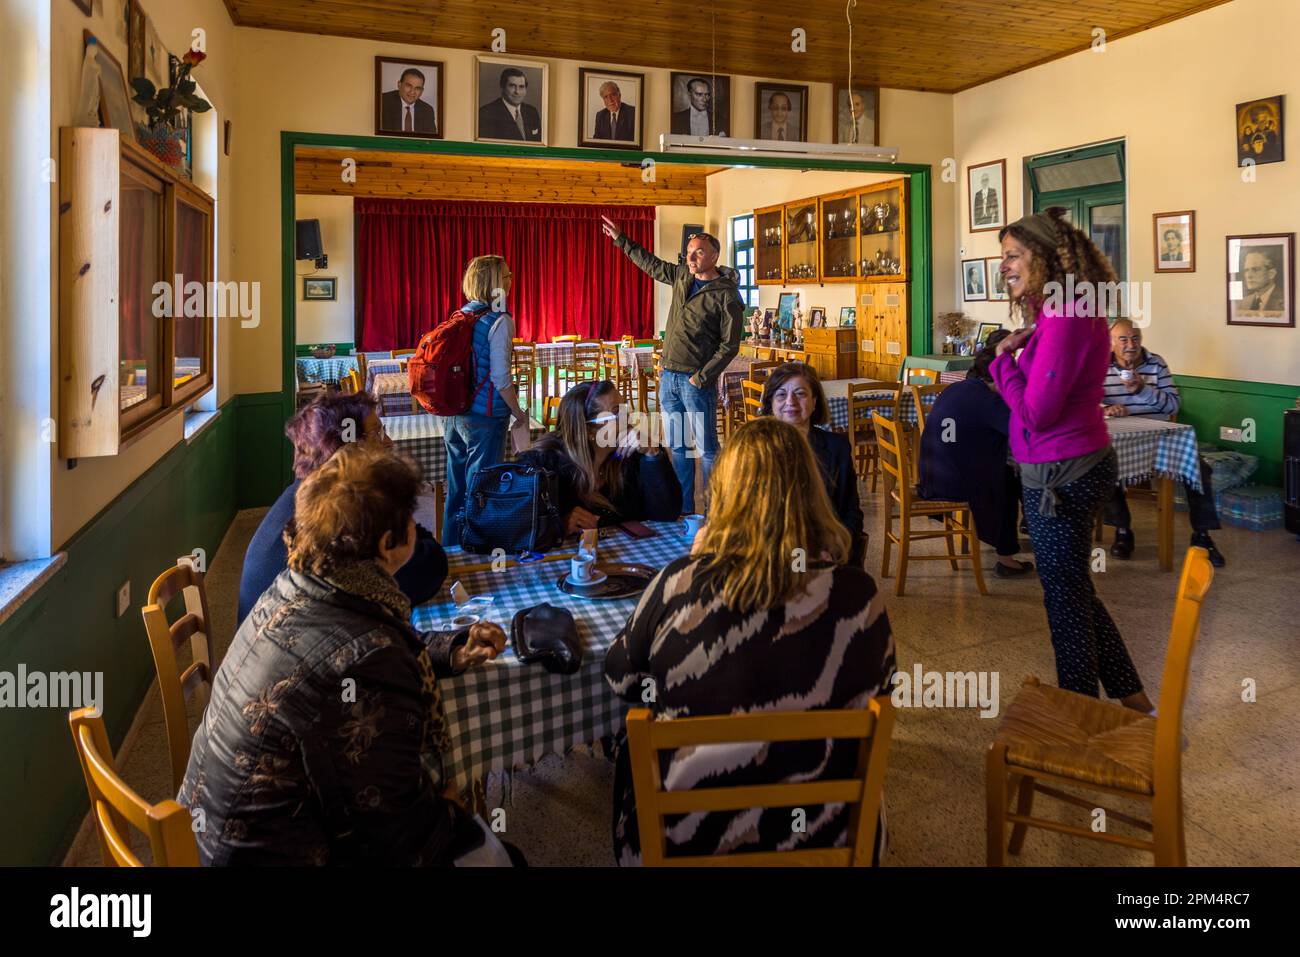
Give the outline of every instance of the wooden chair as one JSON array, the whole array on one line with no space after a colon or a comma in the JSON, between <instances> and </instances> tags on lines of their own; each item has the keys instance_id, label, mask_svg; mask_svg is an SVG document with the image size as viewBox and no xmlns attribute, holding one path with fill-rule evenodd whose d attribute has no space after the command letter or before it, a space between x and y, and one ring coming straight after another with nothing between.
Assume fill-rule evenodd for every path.
<instances>
[{"instance_id":1,"label":"wooden chair","mask_svg":"<svg viewBox=\"0 0 1300 957\"><path fill-rule=\"evenodd\" d=\"M754 356L761 361L775 361L776 357L775 348L754 347Z\"/></svg>"},{"instance_id":2,"label":"wooden chair","mask_svg":"<svg viewBox=\"0 0 1300 957\"><path fill-rule=\"evenodd\" d=\"M573 381L576 383L599 380L601 376L602 344L599 339L586 339L574 341L574 359L571 369Z\"/></svg>"},{"instance_id":3,"label":"wooden chair","mask_svg":"<svg viewBox=\"0 0 1300 957\"><path fill-rule=\"evenodd\" d=\"M655 338L651 338L649 339L638 339L634 340L633 345L636 347L651 347L657 349L662 349L662 340Z\"/></svg>"},{"instance_id":4,"label":"wooden chair","mask_svg":"<svg viewBox=\"0 0 1300 957\"><path fill-rule=\"evenodd\" d=\"M441 540L443 533L444 516L446 496L446 482L432 482L434 517L434 537Z\"/></svg>"},{"instance_id":5,"label":"wooden chair","mask_svg":"<svg viewBox=\"0 0 1300 957\"><path fill-rule=\"evenodd\" d=\"M750 421L761 416L761 401L764 389L763 384L746 379L741 382L742 392L742 405L744 412L744 421Z\"/></svg>"},{"instance_id":6,"label":"wooden chair","mask_svg":"<svg viewBox=\"0 0 1300 957\"><path fill-rule=\"evenodd\" d=\"M627 347L633 347L635 343L635 338L629 334L623 334L620 340L622 346Z\"/></svg>"},{"instance_id":7,"label":"wooden chair","mask_svg":"<svg viewBox=\"0 0 1300 957\"><path fill-rule=\"evenodd\" d=\"M405 356L409 356L414 354L417 350L413 349L396 349L390 351L390 357L394 359L399 359Z\"/></svg>"},{"instance_id":8,"label":"wooden chair","mask_svg":"<svg viewBox=\"0 0 1300 957\"><path fill-rule=\"evenodd\" d=\"M544 400L542 423L544 428L548 431L553 430L558 423L558 409L561 401L561 397L553 396L546 396Z\"/></svg>"},{"instance_id":9,"label":"wooden chair","mask_svg":"<svg viewBox=\"0 0 1300 957\"><path fill-rule=\"evenodd\" d=\"M633 370L621 364L619 351L621 346L601 343L600 348L601 363L603 367L603 378L614 383L622 400L630 405L633 401ZM579 347L575 346L575 364L577 351Z\"/></svg>"},{"instance_id":10,"label":"wooden chair","mask_svg":"<svg viewBox=\"0 0 1300 957\"><path fill-rule=\"evenodd\" d=\"M772 369L776 368L783 363L772 360L765 360L752 363L749 367L746 378L754 382L765 383Z\"/></svg>"},{"instance_id":11,"label":"wooden chair","mask_svg":"<svg viewBox=\"0 0 1300 957\"><path fill-rule=\"evenodd\" d=\"M368 358L364 352L356 351L357 369L362 390L366 389L368 382Z\"/></svg>"},{"instance_id":12,"label":"wooden chair","mask_svg":"<svg viewBox=\"0 0 1300 957\"><path fill-rule=\"evenodd\" d=\"M552 343L570 343L579 341L580 337L577 335L569 334L571 335L560 335L552 337Z\"/></svg>"},{"instance_id":13,"label":"wooden chair","mask_svg":"<svg viewBox=\"0 0 1300 957\"><path fill-rule=\"evenodd\" d=\"M155 867L196 867L200 864L190 811L171 798L152 806L130 789L116 772L112 753L102 719L89 707L69 713L69 723L86 784L91 814L99 841L104 866L145 866L130 848L128 825L146 834Z\"/></svg>"},{"instance_id":14,"label":"wooden chair","mask_svg":"<svg viewBox=\"0 0 1300 957\"><path fill-rule=\"evenodd\" d=\"M905 380L908 385L916 384L919 385L933 385L939 383L939 371L930 369L908 369L905 373Z\"/></svg>"},{"instance_id":15,"label":"wooden chair","mask_svg":"<svg viewBox=\"0 0 1300 957\"><path fill-rule=\"evenodd\" d=\"M359 370L353 369L339 380L339 391L343 394L355 394L361 391L361 382Z\"/></svg>"},{"instance_id":16,"label":"wooden chair","mask_svg":"<svg viewBox=\"0 0 1300 957\"><path fill-rule=\"evenodd\" d=\"M512 347L511 357L512 371L512 380L516 388L521 406L525 407L531 403L531 395L536 379L536 344L516 340Z\"/></svg>"},{"instance_id":17,"label":"wooden chair","mask_svg":"<svg viewBox=\"0 0 1300 957\"><path fill-rule=\"evenodd\" d=\"M894 710L888 695L872 699L864 709L726 715L654 721L648 708L629 709L626 722L643 864L647 866L871 866L873 856L882 790L892 736ZM857 766L853 778L731 787L665 791L661 779L659 752L684 747L754 741L775 742L827 739L853 739L859 741ZM702 856L666 857L665 815L769 807L782 808L840 802L849 804L848 847Z\"/></svg>"},{"instance_id":18,"label":"wooden chair","mask_svg":"<svg viewBox=\"0 0 1300 957\"><path fill-rule=\"evenodd\" d=\"M901 404L902 385L895 382L875 381L849 382L847 389L848 419L847 437L853 452L855 470L861 479L871 478L871 492L876 492L880 475L879 456L876 434L870 418L877 411L888 414L892 420L897 421Z\"/></svg>"},{"instance_id":19,"label":"wooden chair","mask_svg":"<svg viewBox=\"0 0 1300 957\"><path fill-rule=\"evenodd\" d=\"M891 544L899 545L899 564L895 595L903 596L908 560L947 560L955 572L958 561L972 561L977 588L982 596L987 594L982 572L980 550L973 515L967 502L920 500L915 495L910 453L901 438L898 423L873 411L872 422L877 434L878 462L885 476L884 535L882 562L882 577L889 577ZM911 546L914 541L944 537L947 541L947 553L943 555L911 555ZM930 519L941 516L943 528L911 530L912 518ZM893 507L898 505L899 531L896 535L892 529ZM957 551L957 539L962 541L961 553Z\"/></svg>"},{"instance_id":20,"label":"wooden chair","mask_svg":"<svg viewBox=\"0 0 1300 957\"><path fill-rule=\"evenodd\" d=\"M189 758L191 737L187 714L187 702L197 696L201 713L210 694L215 672L209 628L210 620L203 573L196 570L188 557L183 557L172 567L157 577L150 587L142 614L157 674L173 778L173 791L179 789ZM185 612L174 622L168 623L166 606L178 594L183 596ZM177 664L176 653L188 639L191 650L191 663L182 672Z\"/></svg>"},{"instance_id":21,"label":"wooden chair","mask_svg":"<svg viewBox=\"0 0 1300 957\"><path fill-rule=\"evenodd\" d=\"M1156 866L1186 866L1181 778L1182 713L1188 692L1190 661L1198 635L1199 618L1214 574L1205 549L1194 547L1187 550L1179 585L1161 684L1157 718L1088 696L1040 684L1038 678L1030 676L1005 713L986 758L987 864L1002 867L1006 851L1019 855L1029 826L1151 852ZM1099 801L1059 790L1060 784L1151 803L1149 822L1102 807L1109 821L1119 821L1149 832L1151 840L1091 829L1091 815L1080 815L1089 825L1081 827L1031 816L1034 795L1039 792L1093 812ZM1008 813L1008 794L1018 790L1016 813ZM1013 825L1009 846L1005 842L1006 823Z\"/></svg>"},{"instance_id":22,"label":"wooden chair","mask_svg":"<svg viewBox=\"0 0 1300 957\"><path fill-rule=\"evenodd\" d=\"M909 386L917 417L917 436L918 440L925 427L925 421L927 407L924 400L932 396L938 396L948 387L948 383L933 383L922 385L913 384Z\"/></svg>"}]
</instances>

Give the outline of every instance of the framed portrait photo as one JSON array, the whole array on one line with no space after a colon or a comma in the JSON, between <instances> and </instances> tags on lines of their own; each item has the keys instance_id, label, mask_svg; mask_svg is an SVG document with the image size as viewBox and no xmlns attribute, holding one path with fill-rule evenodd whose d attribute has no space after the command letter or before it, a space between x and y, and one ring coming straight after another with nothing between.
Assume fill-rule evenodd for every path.
<instances>
[{"instance_id":1,"label":"framed portrait photo","mask_svg":"<svg viewBox=\"0 0 1300 957\"><path fill-rule=\"evenodd\" d=\"M852 306L841 307L839 318L839 325L843 327L855 325L856 317L856 307Z\"/></svg>"},{"instance_id":2,"label":"framed portrait photo","mask_svg":"<svg viewBox=\"0 0 1300 957\"><path fill-rule=\"evenodd\" d=\"M1281 162L1284 158L1283 97L1279 95L1236 105L1237 162L1239 167Z\"/></svg>"},{"instance_id":3,"label":"framed portrait photo","mask_svg":"<svg viewBox=\"0 0 1300 957\"><path fill-rule=\"evenodd\" d=\"M549 88L549 65L543 62L484 56L477 56L476 61L476 107L475 140L483 142L523 143L544 146L548 144Z\"/></svg>"},{"instance_id":4,"label":"framed portrait photo","mask_svg":"<svg viewBox=\"0 0 1300 957\"><path fill-rule=\"evenodd\" d=\"M1227 236L1227 323L1235 325L1295 327L1294 280L1294 233Z\"/></svg>"},{"instance_id":5,"label":"framed portrait photo","mask_svg":"<svg viewBox=\"0 0 1300 957\"><path fill-rule=\"evenodd\" d=\"M990 323L982 322L978 325L975 344L977 349L984 347L989 336L994 332L1002 328L1001 323Z\"/></svg>"},{"instance_id":6,"label":"framed portrait photo","mask_svg":"<svg viewBox=\"0 0 1300 957\"><path fill-rule=\"evenodd\" d=\"M1180 211L1153 214L1154 244L1154 268L1157 273L1195 272L1195 211Z\"/></svg>"},{"instance_id":7,"label":"framed portrait photo","mask_svg":"<svg viewBox=\"0 0 1300 957\"><path fill-rule=\"evenodd\" d=\"M579 71L579 94L580 100L578 145L585 147L598 147L628 149L642 149L643 143L645 74L621 72L581 67Z\"/></svg>"},{"instance_id":8,"label":"framed portrait photo","mask_svg":"<svg viewBox=\"0 0 1300 957\"><path fill-rule=\"evenodd\" d=\"M337 301L337 277L303 277L303 301Z\"/></svg>"},{"instance_id":9,"label":"framed portrait photo","mask_svg":"<svg viewBox=\"0 0 1300 957\"><path fill-rule=\"evenodd\" d=\"M756 84L756 109L754 138L759 139L802 142L807 140L809 86L761 82Z\"/></svg>"},{"instance_id":10,"label":"framed portrait photo","mask_svg":"<svg viewBox=\"0 0 1300 957\"><path fill-rule=\"evenodd\" d=\"M964 301L984 301L988 299L986 278L985 261L981 259L962 260L962 269Z\"/></svg>"},{"instance_id":11,"label":"framed portrait photo","mask_svg":"<svg viewBox=\"0 0 1300 957\"><path fill-rule=\"evenodd\" d=\"M973 233L1000 229L1007 224L1006 191L1006 160L1000 160L967 167L968 189L968 231Z\"/></svg>"},{"instance_id":12,"label":"framed portrait photo","mask_svg":"<svg viewBox=\"0 0 1300 957\"><path fill-rule=\"evenodd\" d=\"M778 308L778 327L788 331L793 329L793 314L798 302L798 294L794 292L782 292L779 297Z\"/></svg>"},{"instance_id":13,"label":"framed portrait photo","mask_svg":"<svg viewBox=\"0 0 1300 957\"><path fill-rule=\"evenodd\" d=\"M96 62L100 70L100 95L99 112L101 127L117 129L121 135L134 142L136 138L132 109L132 102L120 64L94 34L87 30L83 34L83 40L88 46L93 40L96 50Z\"/></svg>"},{"instance_id":14,"label":"framed portrait photo","mask_svg":"<svg viewBox=\"0 0 1300 957\"><path fill-rule=\"evenodd\" d=\"M809 320L808 324L809 328L826 328L826 311L825 307L811 307L809 313Z\"/></svg>"},{"instance_id":15,"label":"framed portrait photo","mask_svg":"<svg viewBox=\"0 0 1300 957\"><path fill-rule=\"evenodd\" d=\"M762 327L766 335L770 335L771 330L773 329L778 318L778 308L768 307L763 310Z\"/></svg>"},{"instance_id":16,"label":"framed portrait photo","mask_svg":"<svg viewBox=\"0 0 1300 957\"><path fill-rule=\"evenodd\" d=\"M851 96L847 84L836 82L834 86L834 115L835 143L844 144L856 143L860 145L879 146L879 88L871 86L855 86Z\"/></svg>"},{"instance_id":17,"label":"framed portrait photo","mask_svg":"<svg viewBox=\"0 0 1300 957\"><path fill-rule=\"evenodd\" d=\"M671 113L670 131L674 134L703 136L710 135L725 137L732 135L731 114L731 76L704 73L672 72L670 78Z\"/></svg>"},{"instance_id":18,"label":"framed portrait photo","mask_svg":"<svg viewBox=\"0 0 1300 957\"><path fill-rule=\"evenodd\" d=\"M393 58L376 56L375 135L431 139L443 139L443 93L445 70L442 62Z\"/></svg>"},{"instance_id":19,"label":"framed portrait photo","mask_svg":"<svg viewBox=\"0 0 1300 957\"><path fill-rule=\"evenodd\" d=\"M1005 281L1000 272L1001 257L989 257L985 259L986 274L986 286L989 301L1007 301L1009 296Z\"/></svg>"}]
</instances>

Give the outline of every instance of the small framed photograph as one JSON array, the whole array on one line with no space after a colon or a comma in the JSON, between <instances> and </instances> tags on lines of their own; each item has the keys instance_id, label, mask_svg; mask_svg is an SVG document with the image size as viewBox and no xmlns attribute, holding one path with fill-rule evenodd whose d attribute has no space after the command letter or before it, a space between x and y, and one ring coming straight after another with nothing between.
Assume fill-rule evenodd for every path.
<instances>
[{"instance_id":1,"label":"small framed photograph","mask_svg":"<svg viewBox=\"0 0 1300 957\"><path fill-rule=\"evenodd\" d=\"M788 331L793 330L793 314L798 302L798 292L782 292L779 297L778 310L778 327Z\"/></svg>"},{"instance_id":2,"label":"small framed photograph","mask_svg":"<svg viewBox=\"0 0 1300 957\"><path fill-rule=\"evenodd\" d=\"M987 290L985 264L983 259L962 260L964 301L984 301L988 299Z\"/></svg>"},{"instance_id":3,"label":"small framed photograph","mask_svg":"<svg viewBox=\"0 0 1300 957\"><path fill-rule=\"evenodd\" d=\"M670 72L671 117L670 130L673 134L726 137L732 134L730 108L731 76L704 73Z\"/></svg>"},{"instance_id":4,"label":"small framed photograph","mask_svg":"<svg viewBox=\"0 0 1300 957\"><path fill-rule=\"evenodd\" d=\"M1001 257L987 257L985 261L987 280L986 287L988 291L988 300L993 301L1007 301L1009 296L1004 277L1000 274Z\"/></svg>"},{"instance_id":5,"label":"small framed photograph","mask_svg":"<svg viewBox=\"0 0 1300 957\"><path fill-rule=\"evenodd\" d=\"M809 313L809 317L808 328L826 328L826 311L825 307L811 307Z\"/></svg>"},{"instance_id":6,"label":"small framed photograph","mask_svg":"<svg viewBox=\"0 0 1300 957\"><path fill-rule=\"evenodd\" d=\"M981 322L978 326L976 338L976 349L983 348L989 336L994 332L1002 328L1001 323L993 323Z\"/></svg>"},{"instance_id":7,"label":"small framed photograph","mask_svg":"<svg viewBox=\"0 0 1300 957\"><path fill-rule=\"evenodd\" d=\"M578 144L584 147L601 147L625 149L641 149L643 144L645 74L621 72L580 67L579 71L580 121Z\"/></svg>"},{"instance_id":8,"label":"small framed photograph","mask_svg":"<svg viewBox=\"0 0 1300 957\"><path fill-rule=\"evenodd\" d=\"M96 49L96 62L100 71L100 93L99 114L102 127L117 129L121 135L135 142L135 125L132 114L132 102L120 64L91 31L83 31L83 39L87 46L93 41Z\"/></svg>"},{"instance_id":9,"label":"small framed photograph","mask_svg":"<svg viewBox=\"0 0 1300 957\"><path fill-rule=\"evenodd\" d=\"M855 325L856 317L856 307L852 306L841 307L839 318L839 325L842 327Z\"/></svg>"},{"instance_id":10,"label":"small framed photograph","mask_svg":"<svg viewBox=\"0 0 1300 957\"><path fill-rule=\"evenodd\" d=\"M1195 272L1195 211L1180 211L1153 214L1154 244L1154 267L1156 272Z\"/></svg>"},{"instance_id":11,"label":"small framed photograph","mask_svg":"<svg viewBox=\"0 0 1300 957\"><path fill-rule=\"evenodd\" d=\"M544 62L477 56L476 117L475 139L480 142L527 143L545 146L548 142L548 109L549 65Z\"/></svg>"},{"instance_id":12,"label":"small framed photograph","mask_svg":"<svg viewBox=\"0 0 1300 957\"><path fill-rule=\"evenodd\" d=\"M768 307L764 309L762 320L762 327L765 337L770 335L771 331L775 326L778 316L778 310L772 307Z\"/></svg>"},{"instance_id":13,"label":"small framed photograph","mask_svg":"<svg viewBox=\"0 0 1300 957\"><path fill-rule=\"evenodd\" d=\"M1227 236L1227 323L1235 325L1295 327L1294 290L1294 233Z\"/></svg>"},{"instance_id":14,"label":"small framed photograph","mask_svg":"<svg viewBox=\"0 0 1300 957\"><path fill-rule=\"evenodd\" d=\"M1000 229L1007 224L1006 193L1006 160L1000 160L967 167L969 205L968 210L968 231L972 233Z\"/></svg>"},{"instance_id":15,"label":"small framed photograph","mask_svg":"<svg viewBox=\"0 0 1300 957\"><path fill-rule=\"evenodd\" d=\"M376 56L375 135L433 139L443 139L443 93L445 70L442 62Z\"/></svg>"},{"instance_id":16,"label":"small framed photograph","mask_svg":"<svg viewBox=\"0 0 1300 957\"><path fill-rule=\"evenodd\" d=\"M303 277L303 301L337 301L337 277Z\"/></svg>"},{"instance_id":17,"label":"small framed photograph","mask_svg":"<svg viewBox=\"0 0 1300 957\"><path fill-rule=\"evenodd\" d=\"M755 139L802 142L807 140L809 89L808 85L797 85L761 82L756 84Z\"/></svg>"},{"instance_id":18,"label":"small framed photograph","mask_svg":"<svg viewBox=\"0 0 1300 957\"><path fill-rule=\"evenodd\" d=\"M870 86L854 87L851 97L846 84L837 81L834 85L834 123L836 143L879 146L879 88Z\"/></svg>"},{"instance_id":19,"label":"small framed photograph","mask_svg":"<svg viewBox=\"0 0 1300 957\"><path fill-rule=\"evenodd\" d=\"M1238 166L1259 165L1284 161L1283 97L1279 95L1236 105L1237 150Z\"/></svg>"}]
</instances>

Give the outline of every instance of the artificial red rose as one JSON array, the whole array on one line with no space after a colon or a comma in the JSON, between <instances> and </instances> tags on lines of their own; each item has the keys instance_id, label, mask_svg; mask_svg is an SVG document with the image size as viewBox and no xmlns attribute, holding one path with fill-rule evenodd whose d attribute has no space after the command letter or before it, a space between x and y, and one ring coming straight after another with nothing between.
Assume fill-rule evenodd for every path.
<instances>
[{"instance_id":1,"label":"artificial red rose","mask_svg":"<svg viewBox=\"0 0 1300 957\"><path fill-rule=\"evenodd\" d=\"M203 62L206 58L206 52L189 49L184 55L183 62L193 67Z\"/></svg>"}]
</instances>

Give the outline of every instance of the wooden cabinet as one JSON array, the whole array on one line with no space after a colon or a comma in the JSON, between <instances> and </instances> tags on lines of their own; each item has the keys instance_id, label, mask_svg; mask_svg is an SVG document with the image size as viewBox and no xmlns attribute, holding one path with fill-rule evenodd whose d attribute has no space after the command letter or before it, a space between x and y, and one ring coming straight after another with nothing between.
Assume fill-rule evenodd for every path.
<instances>
[{"instance_id":1,"label":"wooden cabinet","mask_svg":"<svg viewBox=\"0 0 1300 957\"><path fill-rule=\"evenodd\" d=\"M803 346L808 358L808 362L822 379L853 378L857 373L857 355L858 345L857 330L853 328L813 328L803 330Z\"/></svg>"},{"instance_id":2,"label":"wooden cabinet","mask_svg":"<svg viewBox=\"0 0 1300 957\"><path fill-rule=\"evenodd\" d=\"M784 207L779 205L755 210L755 280L757 284L780 284L784 282L785 273L784 234Z\"/></svg>"},{"instance_id":3,"label":"wooden cabinet","mask_svg":"<svg viewBox=\"0 0 1300 957\"><path fill-rule=\"evenodd\" d=\"M819 282L820 271L818 250L819 200L813 198L785 204L784 213L785 274L787 282Z\"/></svg>"},{"instance_id":4,"label":"wooden cabinet","mask_svg":"<svg viewBox=\"0 0 1300 957\"><path fill-rule=\"evenodd\" d=\"M821 245L822 282L853 282L857 280L859 265L859 190L850 190L820 197Z\"/></svg>"},{"instance_id":5,"label":"wooden cabinet","mask_svg":"<svg viewBox=\"0 0 1300 957\"><path fill-rule=\"evenodd\" d=\"M910 350L909 331L909 289L906 283L864 282L857 285L857 294L858 376L892 381L897 380L904 359Z\"/></svg>"}]
</instances>

